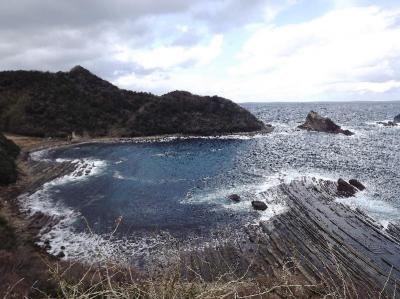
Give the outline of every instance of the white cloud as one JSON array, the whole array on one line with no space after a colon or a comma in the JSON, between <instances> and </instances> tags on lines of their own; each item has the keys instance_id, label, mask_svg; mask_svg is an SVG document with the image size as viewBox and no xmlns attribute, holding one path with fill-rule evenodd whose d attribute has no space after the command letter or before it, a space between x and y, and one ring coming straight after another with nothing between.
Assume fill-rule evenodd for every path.
<instances>
[{"instance_id":1,"label":"white cloud","mask_svg":"<svg viewBox=\"0 0 400 299\"><path fill-rule=\"evenodd\" d=\"M339 90L341 89L345 91L348 90L353 90L359 92L360 94L364 94L369 92L380 93L384 93L389 91L393 89L400 88L400 81L390 80L391 81L383 82L358 82L354 83L342 84L345 85L341 87L339 86L336 88Z\"/></svg>"},{"instance_id":2,"label":"white cloud","mask_svg":"<svg viewBox=\"0 0 400 299\"><path fill-rule=\"evenodd\" d=\"M150 49L142 49L136 50L126 46L116 46L116 53L115 58L125 63L134 63L141 66L146 69L157 69L161 68L164 69L178 67L186 64L201 65L209 63L218 56L221 52L223 41L223 35L215 35L207 45L195 45L190 47L176 46L161 46Z\"/></svg>"},{"instance_id":3,"label":"white cloud","mask_svg":"<svg viewBox=\"0 0 400 299\"><path fill-rule=\"evenodd\" d=\"M296 100L338 100L379 99L386 92L392 97L394 91L400 90L399 82L400 70L400 10L383 10L377 7L353 7L336 9L318 18L301 23L277 26L267 22L263 25L257 24L244 28L246 32L250 32L250 36L242 42L239 50L235 55L236 59L226 58L222 48L222 37L216 36L209 43L190 47L166 47L128 52L127 61L131 60L145 68L154 68L158 70L144 76L132 74L120 78L116 83L129 88L147 88L160 93L174 89L186 89L202 94L218 94L239 101ZM178 66L190 61L196 62L191 68L183 69ZM227 36L224 43L229 44L231 40Z\"/></svg>"},{"instance_id":4,"label":"white cloud","mask_svg":"<svg viewBox=\"0 0 400 299\"><path fill-rule=\"evenodd\" d=\"M316 19L304 23L281 26L274 26L268 25L256 30L244 45L238 56L239 63L230 70L231 78L243 78L242 83L243 89L253 91L250 96L255 100L270 99L300 99L311 98L315 99L328 98L331 91L340 97L339 91L345 94L357 92L361 95L367 92L380 93L398 87L396 80L400 72L399 65L394 63L400 59L400 11L385 11L375 7L338 9ZM238 98L247 96L242 90L241 94L231 96Z\"/></svg>"},{"instance_id":5,"label":"white cloud","mask_svg":"<svg viewBox=\"0 0 400 299\"><path fill-rule=\"evenodd\" d=\"M44 1L40 4L34 5L27 0L22 3L8 4L0 3L0 69L14 69L67 70L79 63L97 74L124 88L161 93L176 89L183 89L202 94L218 94L238 101L368 99L393 99L400 96L400 6L392 0L392 10L377 7L356 7L366 1L360 0L318 0L318 4L326 2L311 14L319 13L320 17L309 19L309 2L304 0L210 0L189 2L184 0L161 1L157 0L146 0L87 1L82 9L82 2L77 0ZM331 6L331 11L322 11Z\"/></svg>"}]
</instances>

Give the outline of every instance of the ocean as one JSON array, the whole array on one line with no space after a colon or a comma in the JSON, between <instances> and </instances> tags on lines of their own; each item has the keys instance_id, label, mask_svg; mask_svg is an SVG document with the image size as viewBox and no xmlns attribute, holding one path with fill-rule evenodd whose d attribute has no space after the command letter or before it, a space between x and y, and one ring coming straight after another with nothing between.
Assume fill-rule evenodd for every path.
<instances>
[{"instance_id":1,"label":"ocean","mask_svg":"<svg viewBox=\"0 0 400 299\"><path fill-rule=\"evenodd\" d=\"M39 245L50 242L49 253L57 254L62 248L68 260L94 260L113 257L141 266L151 257L170 254L199 247L216 246L222 243L240 239L243 235L246 226L269 220L290 208L284 202L274 187L301 178L321 178L335 181L340 178L360 180L368 189L351 198L336 201L361 210L385 227L391 222L400 223L400 127L384 127L376 122L391 120L400 112L400 102L364 102L332 103L253 103L242 104L261 120L274 126L275 130L271 134L241 135L217 137L167 138L156 142L92 143L34 153L32 158L56 161L74 161L79 167L74 173L46 184L34 194L25 195L21 201L25 211L32 214L41 211L58 218L58 224L42 234ZM302 131L296 128L302 123L310 110L316 111L355 133L351 136ZM261 200L267 203L268 209L264 212L252 210L251 200ZM238 204L226 198L232 194L237 194L242 198Z\"/></svg>"}]
</instances>

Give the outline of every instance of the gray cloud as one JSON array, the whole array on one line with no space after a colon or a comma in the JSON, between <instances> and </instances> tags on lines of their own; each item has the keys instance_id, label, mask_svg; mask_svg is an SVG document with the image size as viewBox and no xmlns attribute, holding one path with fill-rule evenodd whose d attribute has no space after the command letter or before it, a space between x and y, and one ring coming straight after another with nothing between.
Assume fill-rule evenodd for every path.
<instances>
[{"instance_id":1,"label":"gray cloud","mask_svg":"<svg viewBox=\"0 0 400 299\"><path fill-rule=\"evenodd\" d=\"M46 27L50 26L63 27L91 26L96 25L102 22L120 22L127 19L132 20L143 17L147 15L158 15L183 12L190 7L190 2L185 0L170 0L166 1L150 0L119 0L115 1L103 0L63 0L59 1L47 0L34 1L30 0L21 0L19 1L2 1L0 4L0 24L1 28L14 28L23 29L31 27Z\"/></svg>"},{"instance_id":2,"label":"gray cloud","mask_svg":"<svg viewBox=\"0 0 400 299\"><path fill-rule=\"evenodd\" d=\"M267 5L274 5L282 1L249 0L244 1L232 0L222 0L213 2L209 6L205 6L193 13L193 16L197 19L207 22L212 30L216 32L224 32L230 29L247 24L261 21L264 18L262 8Z\"/></svg>"},{"instance_id":3,"label":"gray cloud","mask_svg":"<svg viewBox=\"0 0 400 299\"><path fill-rule=\"evenodd\" d=\"M280 1L256 0L210 0L198 1L176 0L118 0L114 1L104 0L21 0L17 1L0 1L0 70L32 69L56 71L61 70L68 70L75 65L80 64L108 80L113 80L123 75L134 74L138 76L145 76L161 70L154 68L145 68L131 62L122 62L115 59L115 46L120 45L133 49L145 49L165 45L178 46L186 48L192 47L208 40L216 33L226 33L245 24L260 20L263 16L261 8L267 4L276 3ZM191 68L197 61L191 60L180 64L179 68ZM178 25L188 27L187 31L179 30Z\"/></svg>"}]
</instances>

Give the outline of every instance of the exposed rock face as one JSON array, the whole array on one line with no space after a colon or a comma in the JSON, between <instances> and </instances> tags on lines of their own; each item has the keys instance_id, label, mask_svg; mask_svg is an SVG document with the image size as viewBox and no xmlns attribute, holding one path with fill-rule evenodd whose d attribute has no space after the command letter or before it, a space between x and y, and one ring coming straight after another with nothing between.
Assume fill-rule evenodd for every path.
<instances>
[{"instance_id":1,"label":"exposed rock face","mask_svg":"<svg viewBox=\"0 0 400 299\"><path fill-rule=\"evenodd\" d=\"M260 210L263 211L267 209L268 208L266 204L264 202L260 201L252 201L251 203L253 208L256 210Z\"/></svg>"},{"instance_id":2,"label":"exposed rock face","mask_svg":"<svg viewBox=\"0 0 400 299\"><path fill-rule=\"evenodd\" d=\"M362 183L355 179L350 179L349 182L352 186L356 187L357 189L361 191L365 189L366 188Z\"/></svg>"},{"instance_id":3,"label":"exposed rock face","mask_svg":"<svg viewBox=\"0 0 400 299\"><path fill-rule=\"evenodd\" d=\"M339 196L344 197L351 197L355 195L358 190L355 187L344 180L340 178L337 183L337 192Z\"/></svg>"},{"instance_id":4,"label":"exposed rock face","mask_svg":"<svg viewBox=\"0 0 400 299\"><path fill-rule=\"evenodd\" d=\"M126 137L168 134L183 134L208 135L243 132L266 131L272 131L272 128L266 126L248 111L229 100L217 96L209 97L197 96L185 91L176 91L160 96L145 93L123 90L94 75L82 67L78 66L67 72L10 71L0 72L0 130L23 135L46 137L63 137L70 136L74 131L77 135Z\"/></svg>"},{"instance_id":5,"label":"exposed rock face","mask_svg":"<svg viewBox=\"0 0 400 299\"><path fill-rule=\"evenodd\" d=\"M236 194L232 194L228 196L228 200L229 199L234 202L240 202L240 196Z\"/></svg>"},{"instance_id":6,"label":"exposed rock face","mask_svg":"<svg viewBox=\"0 0 400 299\"><path fill-rule=\"evenodd\" d=\"M319 115L317 112L311 111L307 116L305 123L299 126L297 128L313 131L332 133L338 134L340 133L349 136L353 135L352 131L340 129L342 128L336 124L329 118L325 118Z\"/></svg>"},{"instance_id":7,"label":"exposed rock face","mask_svg":"<svg viewBox=\"0 0 400 299\"><path fill-rule=\"evenodd\" d=\"M284 213L279 214L267 221L260 220L259 226L249 226L247 230L250 242L239 242L220 247L214 252L210 250L196 251L185 258L189 266L187 272L188 278L196 278L198 273L202 273L204 279L219 277L231 269L235 269L235 277L241 277L246 273L250 273L250 277L260 277L264 275L271 277L280 277L282 273L275 271L288 263L288 258L295 256L296 260L295 264L299 265L299 275L305 275L310 285L324 281L328 277L337 284L343 283L343 274L357 290L353 297L362 298L378 298L387 280L388 297L392 296L394 290L398 289L398 283L400 276L399 262L400 250L400 230L398 225L389 225L387 230L383 230L381 226L360 210L336 202L337 188L336 182L316 179L310 184L309 180L305 178L275 187L289 209ZM298 298L321 298L319 294L313 294L308 295L301 294ZM278 298L295 297L289 293ZM388 282L388 273L392 274ZM194 268L199 270L193 274Z\"/></svg>"},{"instance_id":8,"label":"exposed rock face","mask_svg":"<svg viewBox=\"0 0 400 299\"><path fill-rule=\"evenodd\" d=\"M0 133L0 185L5 185L16 182L17 176L17 171L16 167L15 160L18 155L20 150L18 146L12 141L7 139L4 135Z\"/></svg>"},{"instance_id":9,"label":"exposed rock face","mask_svg":"<svg viewBox=\"0 0 400 299\"><path fill-rule=\"evenodd\" d=\"M400 113L399 115L395 116L394 121L394 123L400 123Z\"/></svg>"}]
</instances>

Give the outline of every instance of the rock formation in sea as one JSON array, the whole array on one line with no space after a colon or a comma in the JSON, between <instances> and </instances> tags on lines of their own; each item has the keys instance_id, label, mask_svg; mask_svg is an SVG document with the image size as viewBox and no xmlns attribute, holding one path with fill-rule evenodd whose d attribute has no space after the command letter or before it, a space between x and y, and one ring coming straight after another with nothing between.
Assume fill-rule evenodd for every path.
<instances>
[{"instance_id":1,"label":"rock formation in sea","mask_svg":"<svg viewBox=\"0 0 400 299\"><path fill-rule=\"evenodd\" d=\"M5 185L16 182L17 176L17 171L16 167L15 160L18 155L20 150L18 146L12 141L8 139L2 134L0 132L0 185Z\"/></svg>"},{"instance_id":2,"label":"rock formation in sea","mask_svg":"<svg viewBox=\"0 0 400 299\"><path fill-rule=\"evenodd\" d=\"M32 136L47 137L63 137L75 135L87 135L91 137L107 136L112 137L126 137L171 134L213 135L230 133L264 131L272 131L271 127L266 126L247 110L229 100L216 96L198 96L185 91L173 91L162 96L158 96L148 93L123 90L98 77L82 67L76 66L68 72L10 71L0 72L0 131Z\"/></svg>"},{"instance_id":3,"label":"rock formation in sea","mask_svg":"<svg viewBox=\"0 0 400 299\"><path fill-rule=\"evenodd\" d=\"M266 204L264 202L260 201L252 201L251 203L253 208L256 210L260 210L263 211L267 209L268 208Z\"/></svg>"},{"instance_id":4,"label":"rock formation in sea","mask_svg":"<svg viewBox=\"0 0 400 299\"><path fill-rule=\"evenodd\" d=\"M232 194L228 196L228 200L229 199L234 202L240 202L241 199L239 195L237 194Z\"/></svg>"},{"instance_id":5,"label":"rock formation in sea","mask_svg":"<svg viewBox=\"0 0 400 299\"><path fill-rule=\"evenodd\" d=\"M352 186L356 187L357 189L361 191L366 189L366 188L361 182L356 179L350 179L349 182Z\"/></svg>"},{"instance_id":6,"label":"rock formation in sea","mask_svg":"<svg viewBox=\"0 0 400 299\"><path fill-rule=\"evenodd\" d=\"M305 123L299 126L297 128L313 131L332 133L338 134L340 133L349 136L355 134L348 130L344 130L338 125L333 122L330 118L326 118L319 115L317 112L312 111L307 115Z\"/></svg>"},{"instance_id":7,"label":"rock formation in sea","mask_svg":"<svg viewBox=\"0 0 400 299\"><path fill-rule=\"evenodd\" d=\"M398 114L398 115L394 117L394 122L396 123L400 123L400 114Z\"/></svg>"},{"instance_id":8,"label":"rock formation in sea","mask_svg":"<svg viewBox=\"0 0 400 299\"><path fill-rule=\"evenodd\" d=\"M351 184L340 178L337 183L337 192L340 197L350 197L354 196L357 192L358 191L356 187Z\"/></svg>"}]
</instances>

